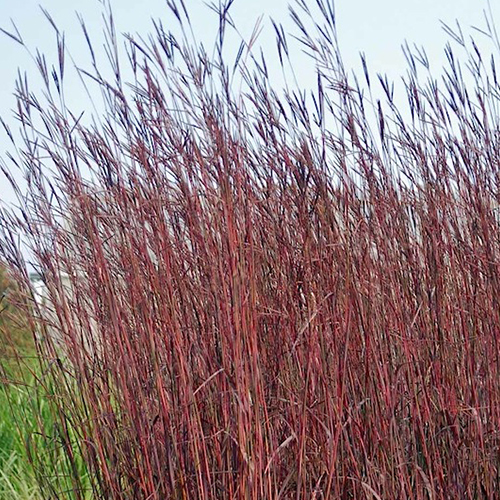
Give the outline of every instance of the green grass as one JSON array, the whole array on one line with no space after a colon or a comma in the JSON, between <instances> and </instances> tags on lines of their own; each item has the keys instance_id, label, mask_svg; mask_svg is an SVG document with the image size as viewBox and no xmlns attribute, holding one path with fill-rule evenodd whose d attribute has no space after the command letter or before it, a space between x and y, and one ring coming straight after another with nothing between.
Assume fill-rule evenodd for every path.
<instances>
[{"instance_id":1,"label":"green grass","mask_svg":"<svg viewBox=\"0 0 500 500\"><path fill-rule=\"evenodd\" d=\"M30 409L30 396L26 387L11 385L1 387L0 396L0 500L17 499L43 499L38 487L35 473L30 463L25 445L25 436L20 433L28 431L34 425L35 415ZM24 414L24 421L18 418Z\"/></svg>"},{"instance_id":2,"label":"green grass","mask_svg":"<svg viewBox=\"0 0 500 500\"><path fill-rule=\"evenodd\" d=\"M38 488L35 473L29 461L25 441L26 436L34 427L35 416L31 408L29 385L8 383L9 380L21 380L29 376L29 369L22 370L19 364L15 362L16 355L26 356L35 352L28 330L22 327L23 314L19 314L13 303L12 296L15 287L4 270L0 267L0 373L1 377L0 388L0 500L33 499L43 498Z\"/></svg>"},{"instance_id":3,"label":"green grass","mask_svg":"<svg viewBox=\"0 0 500 500\"><path fill-rule=\"evenodd\" d=\"M65 428L61 429L60 405L53 404L62 392L60 387L57 391L51 377L51 370L45 368L42 374L33 339L25 318L17 304L17 288L0 268L0 348L0 500L78 499L91 497L86 494L77 494L72 490L76 488L80 491L90 490L83 458L78 453L70 463L64 448L69 441L73 443L77 440L71 424L67 422ZM71 445L72 449L78 450L79 446Z\"/></svg>"},{"instance_id":4,"label":"green grass","mask_svg":"<svg viewBox=\"0 0 500 500\"><path fill-rule=\"evenodd\" d=\"M68 499L91 498L89 494L84 493L80 495L72 490L77 489L81 493L91 489L82 455L75 455L74 460L70 463L64 449L66 443L70 440L74 443L77 438L70 425L63 433L60 424L60 417L56 418L50 399L56 396L53 391L46 392L49 384L42 388L40 378L31 374L29 368L25 368L25 384L0 384L0 500L53 499ZM72 449L78 449L78 446L72 445Z\"/></svg>"}]
</instances>

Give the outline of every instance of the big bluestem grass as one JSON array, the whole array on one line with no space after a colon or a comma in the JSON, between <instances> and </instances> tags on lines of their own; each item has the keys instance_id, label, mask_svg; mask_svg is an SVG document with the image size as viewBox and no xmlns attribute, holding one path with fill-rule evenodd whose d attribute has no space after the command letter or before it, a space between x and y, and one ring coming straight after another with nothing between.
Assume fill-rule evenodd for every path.
<instances>
[{"instance_id":1,"label":"big bluestem grass","mask_svg":"<svg viewBox=\"0 0 500 500\"><path fill-rule=\"evenodd\" d=\"M407 106L398 106L390 82L365 71L360 78L349 76L338 49L333 6L325 0L298 1L291 11L298 38L316 66L318 86L312 93L290 88L279 93L268 72L265 56L253 55L254 37L238 51L236 69L224 57L224 33L231 28L228 5L220 8L220 35L213 57L186 35L178 37L158 22L148 40L126 37L128 60L122 60L111 14L106 24L111 77L96 65L81 73L84 83L99 87L107 109L90 124L64 106L64 47L58 30L59 60L52 71L41 55L35 58L47 86L43 103L21 79L17 91L21 139L14 140L20 155L11 159L27 176L28 192L20 195L21 213L3 211L2 256L25 285L25 307L34 311L32 328L45 376L57 395L52 401L75 495L79 486L73 463L79 452L85 457L95 498L112 499L408 499L495 499L499 489L500 361L500 291L498 86L494 58L486 57L460 34L447 29L466 58L468 77L449 46L449 66L441 81L418 78L429 67L424 54L408 51ZM26 234L33 260L47 287L47 307L34 307L15 235ZM289 37L275 24L279 57L284 67L294 64ZM182 2L166 2L186 34L191 22ZM47 498L68 498L62 487L47 492ZM124 63L132 74L128 87L122 77ZM233 70L242 78L240 88L231 85ZM97 53L83 25L92 56Z\"/></svg>"}]
</instances>

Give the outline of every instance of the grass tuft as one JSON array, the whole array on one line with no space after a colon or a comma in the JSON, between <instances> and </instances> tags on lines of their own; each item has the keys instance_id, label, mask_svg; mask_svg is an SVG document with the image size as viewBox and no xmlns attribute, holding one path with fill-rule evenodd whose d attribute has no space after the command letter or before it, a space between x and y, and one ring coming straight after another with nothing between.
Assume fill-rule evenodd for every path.
<instances>
[{"instance_id":1,"label":"grass tuft","mask_svg":"<svg viewBox=\"0 0 500 500\"><path fill-rule=\"evenodd\" d=\"M52 73L41 55L36 60L46 84L43 100L34 96L25 80L18 82L19 157L12 159L29 181L18 211L2 211L0 253L20 283L19 308L26 310L41 367L33 387L45 398L46 410L34 402L35 418L26 445L45 498L85 498L89 487L93 498L210 500L303 498L376 499L495 499L499 490L500 360L500 278L498 94L495 65L450 29L457 45L447 47L449 66L440 81L418 77L428 64L424 55L407 50L406 103L399 104L390 81L370 75L365 61L363 79L348 75L338 48L333 7L328 0L298 1L291 11L297 39L316 67L317 89L309 93L290 85L280 92L269 71L268 56L254 54L255 35L230 58L223 40L232 27L229 1L218 8L220 31L212 56L190 36L190 19L182 1L168 0L177 31L157 22L150 37L125 36L127 58L123 58L110 11L106 23L108 67L99 68L84 22L93 68L80 70L84 84L100 91L105 110L90 123L64 105L63 44ZM16 236L22 234L45 285L45 307L33 299ZM290 36L275 22L279 59L286 73L294 63ZM453 50L463 51L469 73L462 72ZM46 411L52 416L50 430L39 416Z\"/></svg>"}]
</instances>

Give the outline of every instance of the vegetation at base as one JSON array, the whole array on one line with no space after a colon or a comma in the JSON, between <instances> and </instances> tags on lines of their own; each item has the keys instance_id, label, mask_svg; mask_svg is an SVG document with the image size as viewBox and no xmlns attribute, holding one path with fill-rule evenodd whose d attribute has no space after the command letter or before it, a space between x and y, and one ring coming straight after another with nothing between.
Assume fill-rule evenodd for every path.
<instances>
[{"instance_id":1,"label":"vegetation at base","mask_svg":"<svg viewBox=\"0 0 500 500\"><path fill-rule=\"evenodd\" d=\"M40 391L39 382L35 376L26 375L24 384L3 383L0 387L0 500L39 500L61 496L68 499L79 498L92 498L85 465L81 457L76 456L74 460L75 470L69 468L64 449L64 439L58 426L60 421L54 414L46 400L49 396L45 390ZM76 494L71 490L75 487L73 475L77 476L78 487L82 494Z\"/></svg>"},{"instance_id":2,"label":"vegetation at base","mask_svg":"<svg viewBox=\"0 0 500 500\"><path fill-rule=\"evenodd\" d=\"M0 500L40 500L52 497L50 491L55 489L60 493L65 491L64 498L92 498L85 494L86 487L90 492L85 465L81 456L76 456L74 460L75 470L70 471L78 477L78 488L82 491L83 495L76 495L71 492L73 486L64 449L64 440L59 429L61 415L54 415L54 406L50 403L57 395L57 388L50 385L48 378L44 376L26 316L28 312L20 306L21 295L19 289L3 267L0 271L0 296L3 296L0 318L1 345L0 367ZM68 435L75 439L73 430L69 430Z\"/></svg>"},{"instance_id":3,"label":"vegetation at base","mask_svg":"<svg viewBox=\"0 0 500 500\"><path fill-rule=\"evenodd\" d=\"M19 425L22 421L24 426L25 419L18 420L19 412L24 411L29 412L29 400L25 391L22 386L16 386L12 384L14 378L19 378L20 372L17 368L18 356L34 355L34 346L30 332L23 323L23 315L17 310L11 299L16 292L16 288L13 283L8 277L4 267L0 267L0 371L1 380L0 385L0 499L4 500L11 499L37 499L42 497L37 495L38 487L35 476L29 463L24 441L20 433ZM37 428L33 425L32 430Z\"/></svg>"},{"instance_id":4,"label":"vegetation at base","mask_svg":"<svg viewBox=\"0 0 500 500\"><path fill-rule=\"evenodd\" d=\"M19 434L19 423L16 419L18 412L30 405L25 393L18 387L7 387L3 384L0 391L0 500L16 500L39 499L43 498L38 493L38 484L29 462L23 438ZM17 407L13 412L11 404Z\"/></svg>"}]
</instances>

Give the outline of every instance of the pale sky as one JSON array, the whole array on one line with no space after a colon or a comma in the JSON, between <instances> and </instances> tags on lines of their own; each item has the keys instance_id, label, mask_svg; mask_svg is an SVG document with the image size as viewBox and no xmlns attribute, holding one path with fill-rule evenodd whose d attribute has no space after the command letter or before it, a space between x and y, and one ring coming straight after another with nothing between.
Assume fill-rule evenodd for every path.
<instances>
[{"instance_id":1,"label":"pale sky","mask_svg":"<svg viewBox=\"0 0 500 500\"><path fill-rule=\"evenodd\" d=\"M340 44L346 66L361 71L359 52L366 53L369 68L374 73L387 73L390 78L397 79L405 73L407 66L400 46L406 41L425 47L434 75L438 76L445 59L443 49L448 38L441 27L440 20L453 26L457 19L467 34L474 34L470 26L485 27L483 9L488 8L487 0L336 0L335 5ZM11 31L10 18L15 22L28 47L34 52L36 48L47 54L50 64L57 61L54 31L41 12L40 4L50 13L60 30L65 32L66 44L75 60L85 67L89 61L88 54L75 12L82 13L92 38L100 36L102 6L99 0L0 0L0 27ZM259 40L265 50L272 49L274 54L275 37L269 17L281 22L291 30L287 7L290 0L235 0L231 13L244 38L249 38L258 17L263 14L264 29ZM0 116L14 128L18 128L11 111L15 102L12 95L18 69L31 75L33 91L37 89L37 70L24 49L5 35L0 34L0 52L2 75L0 82ZM118 32L148 34L152 25L151 18L161 18L167 28L172 21L172 15L164 0L111 0ZM217 31L217 18L205 5L204 0L185 0L196 27L197 36L209 45ZM0 203L13 201L12 191L0 173ZM77 87L67 90L69 106L78 102L81 90ZM10 147L4 133L0 128L0 157ZM500 28L500 8L493 7L493 16ZM310 85L306 74L301 84ZM475 39L485 39L481 34L475 33ZM304 61L298 54L297 65ZM485 45L491 53L493 46ZM293 68L300 75L300 68ZM315 0L309 0L312 6Z\"/></svg>"}]
</instances>

